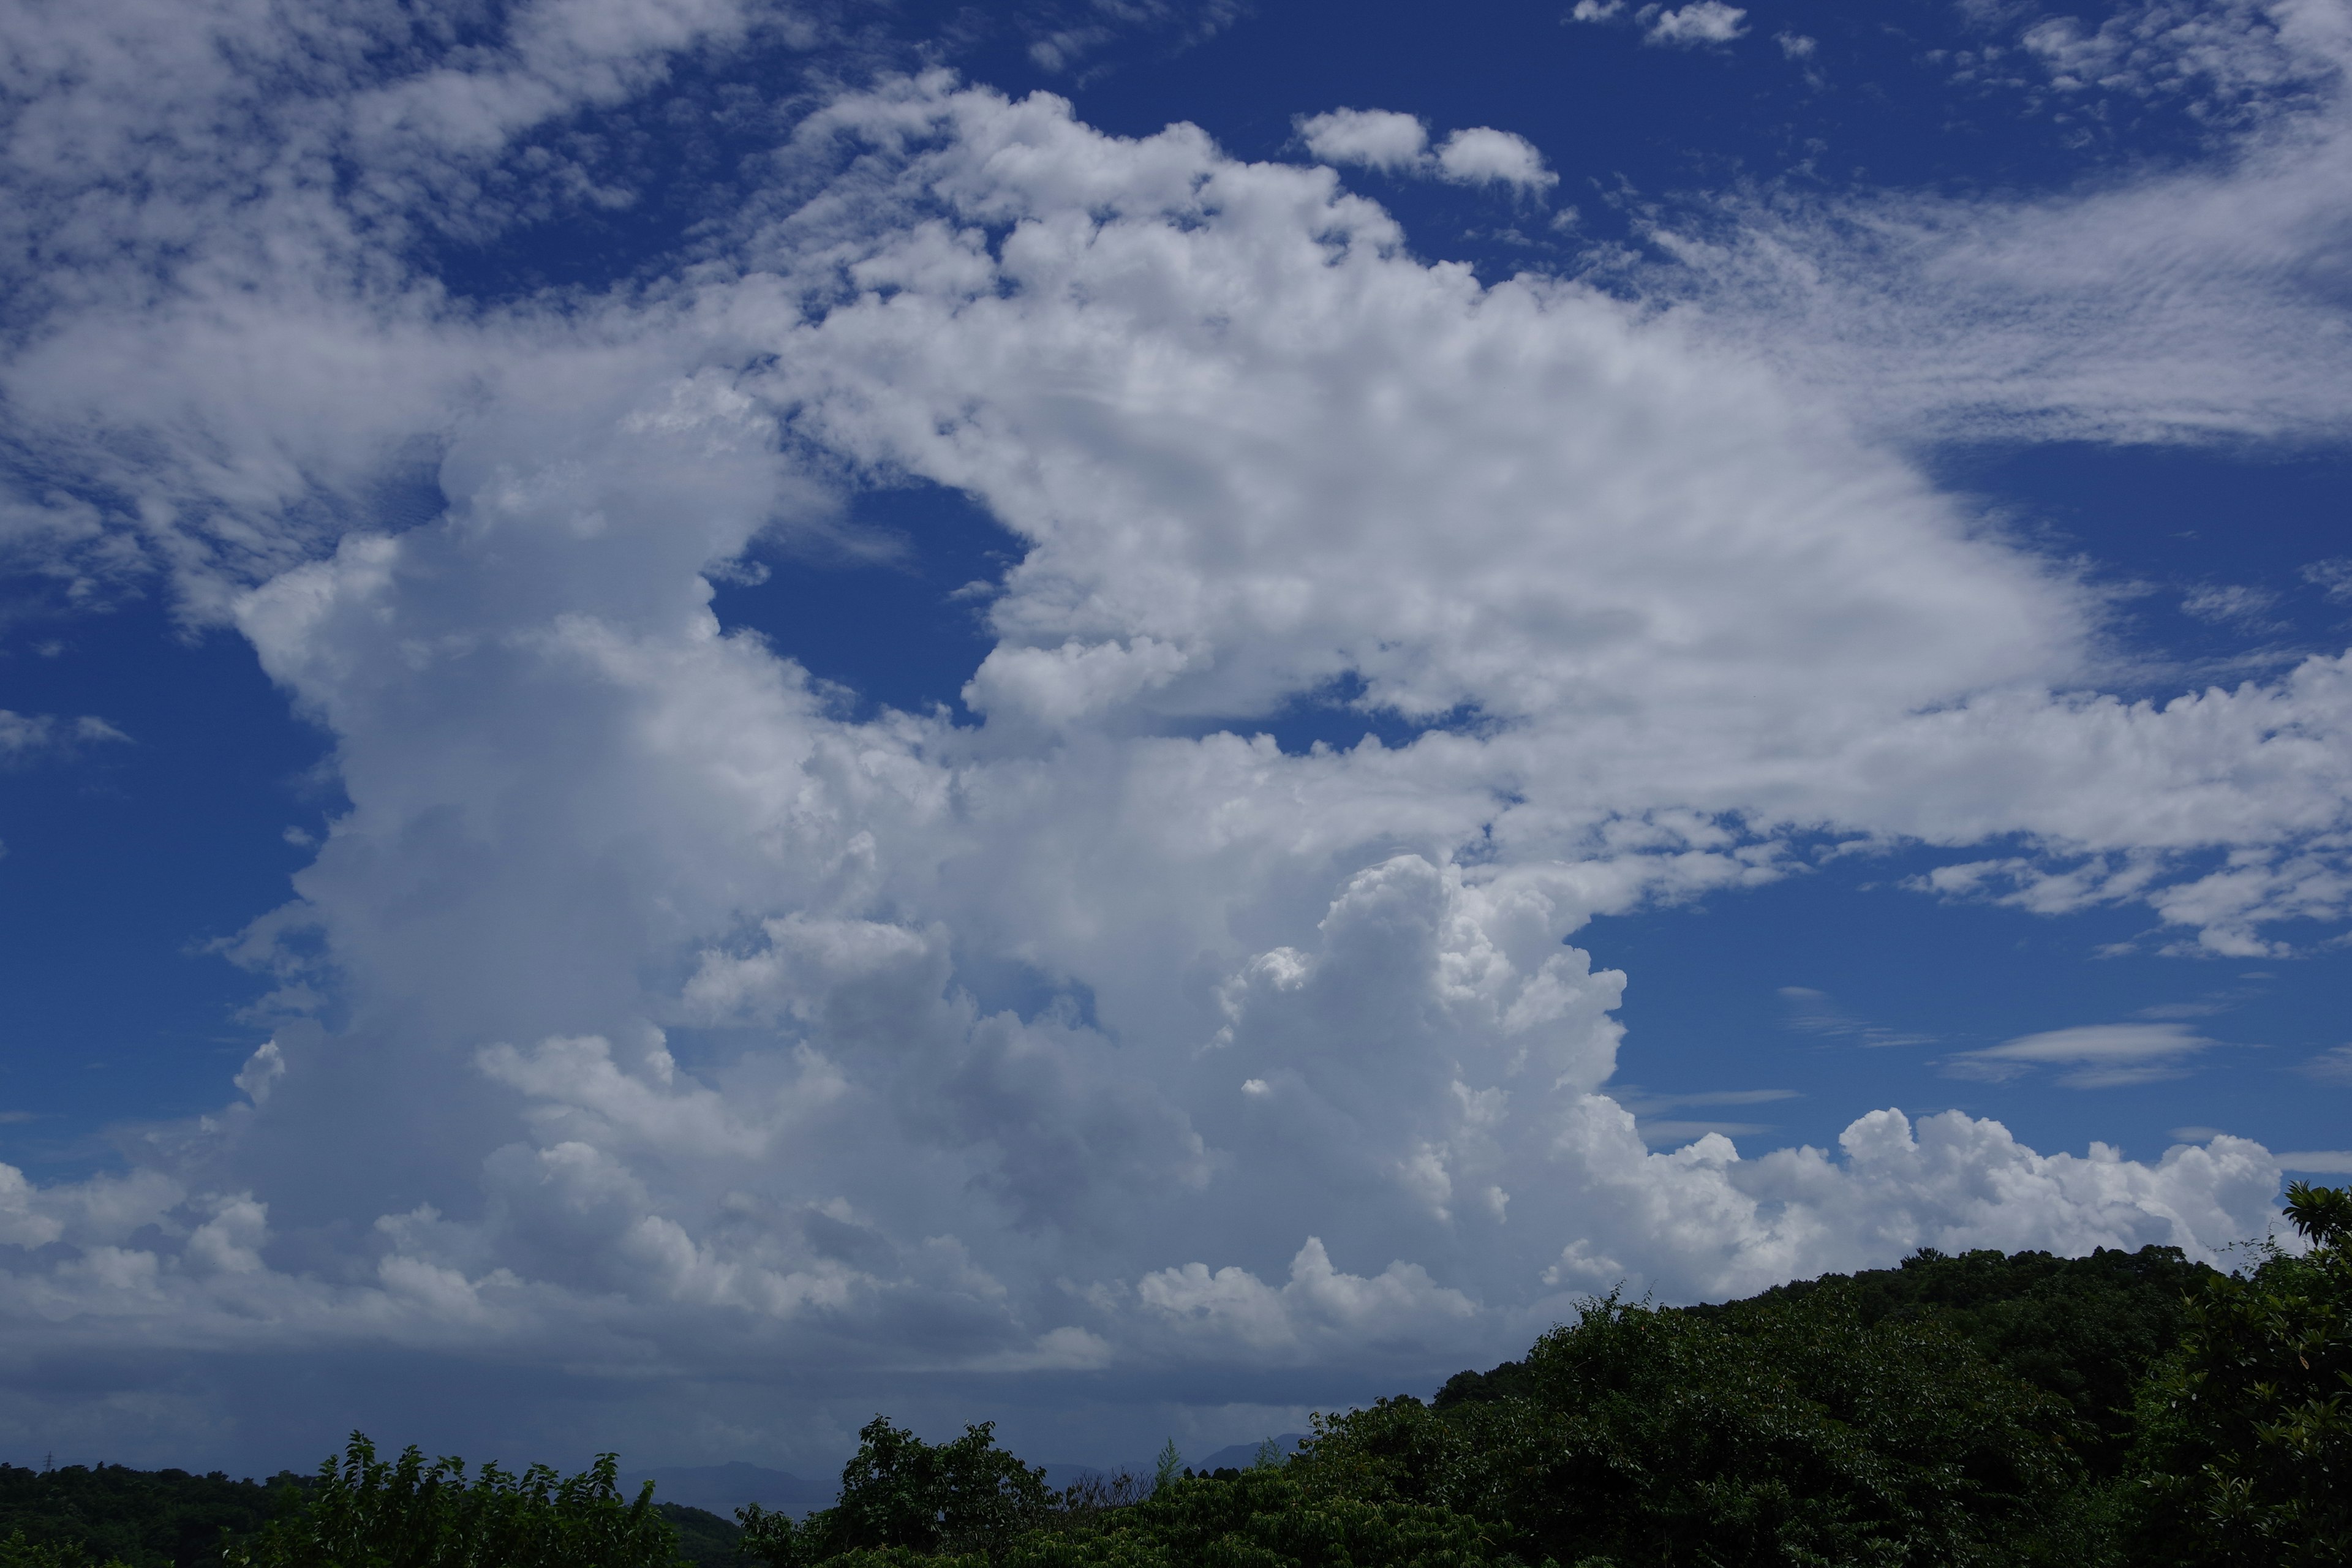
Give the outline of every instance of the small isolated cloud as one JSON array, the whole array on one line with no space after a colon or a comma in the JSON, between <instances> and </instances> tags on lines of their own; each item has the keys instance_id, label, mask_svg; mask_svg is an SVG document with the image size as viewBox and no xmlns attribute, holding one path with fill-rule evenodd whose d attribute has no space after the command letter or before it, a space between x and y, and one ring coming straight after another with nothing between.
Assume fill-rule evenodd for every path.
<instances>
[{"instance_id":1,"label":"small isolated cloud","mask_svg":"<svg viewBox=\"0 0 2352 1568\"><path fill-rule=\"evenodd\" d=\"M2002 1082L2042 1065L2072 1068L2057 1080L2070 1088L2095 1089L2154 1081L2186 1075L2183 1059L2217 1044L2178 1023L2151 1022L2081 1026L2028 1035L1986 1049L1960 1054L1946 1064L1946 1071L1953 1076Z\"/></svg>"},{"instance_id":2,"label":"small isolated cloud","mask_svg":"<svg viewBox=\"0 0 2352 1568\"><path fill-rule=\"evenodd\" d=\"M70 756L87 745L127 742L131 738L110 721L89 714L69 721L47 715L27 715L0 709L0 767L29 763L44 757Z\"/></svg>"},{"instance_id":3,"label":"small isolated cloud","mask_svg":"<svg viewBox=\"0 0 2352 1568\"><path fill-rule=\"evenodd\" d=\"M1397 111L1341 109L1298 120L1295 126L1310 152L1318 160L1333 164L1360 164L1391 172L1411 172L1423 163L1428 139L1426 129L1417 117Z\"/></svg>"},{"instance_id":4,"label":"small isolated cloud","mask_svg":"<svg viewBox=\"0 0 2352 1568\"><path fill-rule=\"evenodd\" d=\"M1486 126L1455 131L1432 154L1426 128L1417 117L1397 111L1341 109L1296 121L1297 131L1314 157L1327 163L1362 165L1395 174L1468 184L1501 184L1537 193L1558 184L1558 175L1546 168L1541 153L1523 137Z\"/></svg>"},{"instance_id":5,"label":"small isolated cloud","mask_svg":"<svg viewBox=\"0 0 2352 1568\"><path fill-rule=\"evenodd\" d=\"M1806 36L1784 32L1775 36L1775 40L1787 58L1793 59L1809 58L1816 53L1818 46L1815 38Z\"/></svg>"},{"instance_id":6,"label":"small isolated cloud","mask_svg":"<svg viewBox=\"0 0 2352 1568\"><path fill-rule=\"evenodd\" d=\"M2293 1151L2282 1152L2274 1157L2284 1170L2313 1173L2337 1174L2352 1174L2352 1150L2338 1151Z\"/></svg>"},{"instance_id":7,"label":"small isolated cloud","mask_svg":"<svg viewBox=\"0 0 2352 1568\"><path fill-rule=\"evenodd\" d=\"M1532 192L1546 189L1557 184L1559 176L1545 168L1542 155L1533 144L1515 134L1485 126L1455 131L1438 150L1436 161L1444 178L1461 184L1505 184Z\"/></svg>"},{"instance_id":8,"label":"small isolated cloud","mask_svg":"<svg viewBox=\"0 0 2352 1568\"><path fill-rule=\"evenodd\" d=\"M1727 43L1744 35L1746 10L1714 0L1695 0L1695 4L1659 12L1656 7L1645 7L1639 16L1646 19L1645 44L1690 47Z\"/></svg>"},{"instance_id":9,"label":"small isolated cloud","mask_svg":"<svg viewBox=\"0 0 2352 1568\"><path fill-rule=\"evenodd\" d=\"M2305 581L2320 589L2329 600L2340 603L2352 603L2352 557L2336 557L2313 562L2301 568L2300 574Z\"/></svg>"}]
</instances>

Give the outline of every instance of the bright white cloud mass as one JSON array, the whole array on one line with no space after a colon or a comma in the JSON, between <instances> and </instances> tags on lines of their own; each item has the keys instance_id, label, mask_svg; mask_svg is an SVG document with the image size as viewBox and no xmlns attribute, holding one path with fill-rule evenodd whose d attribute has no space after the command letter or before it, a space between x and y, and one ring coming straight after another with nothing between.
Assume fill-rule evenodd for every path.
<instances>
[{"instance_id":1,"label":"bright white cloud mass","mask_svg":"<svg viewBox=\"0 0 2352 1568\"><path fill-rule=\"evenodd\" d=\"M1237 158L1192 125L1112 135L1050 93L1013 97L946 68L830 68L777 89L765 143L677 250L610 284L467 293L452 258L555 211L626 214L654 198L584 131L730 53L866 60L856 18L720 1L547 0L471 14L373 4L49 6L8 6L8 549L76 603L156 593L193 628L232 628L331 752L349 808L232 955L270 980L275 1029L202 1120L130 1130L119 1167L47 1181L0 1165L5 1427L200 1448L316 1363L362 1391L413 1380L451 1400L535 1405L497 1432L563 1432L567 1379L635 1406L666 1444L821 1460L876 1406L982 1413L1083 1373L1084 1429L1121 1453L1244 1407L1288 1422L1331 1367L1360 1383L1507 1355L1594 1289L1715 1298L1917 1248L2178 1245L2203 1258L2265 1229L2281 1167L2260 1143L2221 1134L2146 1159L2034 1151L1993 1120L1855 1105L1838 1148L1646 1144L1613 1089L1627 979L1575 945L1594 916L1801 876L1824 856L1911 844L1956 852L1906 896L2138 910L2183 952L2283 959L2352 901L2352 654L2150 688L2109 635L2110 592L1936 480L1921 444L1990 421L2029 439L2342 435L2343 9L2309 0L2243 11L2266 75L2158 29L2029 33L2011 58L2049 93L2207 92L2242 109L2196 157L2085 195L1757 196L1656 216L1646 260L1489 275L1443 258L1351 181L1362 167L1491 188L1497 221L1534 226L1575 150L1393 111L1297 106L1290 162ZM930 485L961 493L1018 542L978 603L991 639L953 711L877 709L811 677L788 636L723 627L713 592L770 561L907 550L856 519L856 497ZM2086 1088L2173 1072L2213 1042L2177 1022L2042 1032L1955 1059L1982 1078L2045 1072ZM1265 730L1301 699L1349 703L1416 735L1286 750ZM1727 5L1642 14L1652 39L1782 55ZM108 721L7 716L0 752L125 742Z\"/></svg>"}]
</instances>

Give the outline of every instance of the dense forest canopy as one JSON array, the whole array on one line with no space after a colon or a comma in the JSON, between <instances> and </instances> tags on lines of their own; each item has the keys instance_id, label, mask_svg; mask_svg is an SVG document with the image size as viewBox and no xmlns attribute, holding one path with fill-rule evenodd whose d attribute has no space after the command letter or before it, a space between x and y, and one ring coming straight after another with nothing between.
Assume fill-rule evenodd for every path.
<instances>
[{"instance_id":1,"label":"dense forest canopy","mask_svg":"<svg viewBox=\"0 0 2352 1568\"><path fill-rule=\"evenodd\" d=\"M2267 1246L2242 1274L2222 1274L2162 1247L2066 1260L2041 1253L1916 1254L1899 1268L1789 1284L1738 1302L1676 1309L1600 1296L1513 1363L1454 1376L1429 1401L1405 1394L1316 1421L1313 1440L1286 1460L1269 1447L1253 1469L1192 1474L1170 1448L1157 1473L1049 1489L1043 1472L999 1448L988 1423L934 1445L879 1416L864 1429L835 1505L801 1519L746 1507L736 1522L620 1491L611 1455L578 1477L377 1455L362 1436L311 1478L278 1477L267 1486L171 1471L0 1468L0 1568L161 1568L224 1562L239 1568L656 1568L735 1560L781 1568L1621 1568L1654 1564L2316 1565L2352 1560L2352 1193L2294 1184L2286 1209L2305 1250Z\"/></svg>"}]
</instances>

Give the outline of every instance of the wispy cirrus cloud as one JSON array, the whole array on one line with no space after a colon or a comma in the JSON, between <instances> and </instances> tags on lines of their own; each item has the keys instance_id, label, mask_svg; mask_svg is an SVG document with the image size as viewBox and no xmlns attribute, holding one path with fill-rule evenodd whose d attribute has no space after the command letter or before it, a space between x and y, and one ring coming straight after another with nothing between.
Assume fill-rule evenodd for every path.
<instances>
[{"instance_id":1,"label":"wispy cirrus cloud","mask_svg":"<svg viewBox=\"0 0 2352 1568\"><path fill-rule=\"evenodd\" d=\"M1663 1113L1697 1110L1760 1106L1800 1098L1798 1091L1784 1089L1715 1090L1669 1094L1652 1094L1631 1085L1612 1085L1611 1096L1636 1117L1637 1127L1644 1142L1652 1146L1689 1144L1712 1133L1729 1138L1753 1137L1776 1131L1775 1123L1742 1121L1707 1120Z\"/></svg>"},{"instance_id":2,"label":"wispy cirrus cloud","mask_svg":"<svg viewBox=\"0 0 2352 1568\"><path fill-rule=\"evenodd\" d=\"M2302 1066L2301 1071L2324 1082L2352 1085L2352 1044L2332 1047L2308 1059Z\"/></svg>"},{"instance_id":3,"label":"wispy cirrus cloud","mask_svg":"<svg viewBox=\"0 0 2352 1568\"><path fill-rule=\"evenodd\" d=\"M1944 1070L1951 1076L2002 1082L2040 1068L2065 1068L2055 1081L2066 1087L2084 1089L2126 1086L2186 1076L2190 1059L2219 1044L2179 1023L2149 1022L2078 1026L2024 1036L1985 1049L1961 1053L1946 1060Z\"/></svg>"},{"instance_id":4,"label":"wispy cirrus cloud","mask_svg":"<svg viewBox=\"0 0 2352 1568\"><path fill-rule=\"evenodd\" d=\"M1780 987L1779 994L1787 1010L1787 1026L1797 1031L1874 1047L1933 1044L1935 1036L1891 1029L1853 1016L1842 1009L1829 994L1815 988L1793 985Z\"/></svg>"},{"instance_id":5,"label":"wispy cirrus cloud","mask_svg":"<svg viewBox=\"0 0 2352 1568\"><path fill-rule=\"evenodd\" d=\"M2340 7L2319 0L2192 8L2160 3L2126 7L2094 31L2069 18L2027 19L2021 44L2038 69L2002 87L2074 105L2101 96L2180 100L2210 138L2210 159L2138 178L2100 178L2040 195L1957 198L1895 190L1826 195L1768 189L1661 210L1649 234L1667 262L1636 271L1645 287L1691 299L1806 382L1848 398L1856 419L1911 439L2074 438L2132 442L2341 438L2352 426L2352 390L2304 351L2341 332L2339 274L2352 128L2345 88L2352 36Z\"/></svg>"}]
</instances>

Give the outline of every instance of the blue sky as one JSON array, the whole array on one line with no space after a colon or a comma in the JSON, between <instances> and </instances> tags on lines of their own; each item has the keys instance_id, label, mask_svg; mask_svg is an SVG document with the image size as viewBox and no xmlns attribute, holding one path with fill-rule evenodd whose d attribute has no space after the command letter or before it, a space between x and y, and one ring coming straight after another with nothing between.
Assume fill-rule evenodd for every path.
<instances>
[{"instance_id":1,"label":"blue sky","mask_svg":"<svg viewBox=\"0 0 2352 1568\"><path fill-rule=\"evenodd\" d=\"M0 1055L0 1456L305 1465L351 1426L468 1454L830 1468L877 1407L929 1429L991 1415L1034 1458L1211 1450L1511 1353L1593 1289L1701 1300L1937 1247L2177 1245L2212 1258L2263 1231L2282 1179L2349 1171L2352 618L2341 5L1421 5L813 6L720 0L267 6L10 6L6 363L0 366L0 891L8 1050Z\"/></svg>"}]
</instances>

